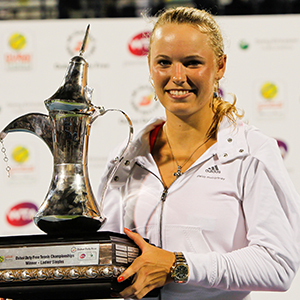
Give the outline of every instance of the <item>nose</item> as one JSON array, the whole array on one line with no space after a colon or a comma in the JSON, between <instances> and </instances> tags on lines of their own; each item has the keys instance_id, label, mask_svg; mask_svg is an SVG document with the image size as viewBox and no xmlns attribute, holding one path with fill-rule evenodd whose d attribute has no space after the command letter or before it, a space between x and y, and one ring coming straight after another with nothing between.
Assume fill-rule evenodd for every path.
<instances>
[{"instance_id":1,"label":"nose","mask_svg":"<svg viewBox=\"0 0 300 300\"><path fill-rule=\"evenodd\" d=\"M179 85L183 84L186 80L186 76L184 66L180 63L178 63L174 65L174 68L172 76L172 80L175 84Z\"/></svg>"}]
</instances>

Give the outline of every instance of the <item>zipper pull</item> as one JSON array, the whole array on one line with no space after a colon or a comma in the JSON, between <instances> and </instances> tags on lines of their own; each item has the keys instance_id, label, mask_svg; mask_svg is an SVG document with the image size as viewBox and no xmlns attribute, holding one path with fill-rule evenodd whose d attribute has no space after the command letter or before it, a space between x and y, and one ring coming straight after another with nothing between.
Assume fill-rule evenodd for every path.
<instances>
[{"instance_id":1,"label":"zipper pull","mask_svg":"<svg viewBox=\"0 0 300 300\"><path fill-rule=\"evenodd\" d=\"M161 201L165 202L167 196L168 190L169 189L165 188L161 196Z\"/></svg>"}]
</instances>

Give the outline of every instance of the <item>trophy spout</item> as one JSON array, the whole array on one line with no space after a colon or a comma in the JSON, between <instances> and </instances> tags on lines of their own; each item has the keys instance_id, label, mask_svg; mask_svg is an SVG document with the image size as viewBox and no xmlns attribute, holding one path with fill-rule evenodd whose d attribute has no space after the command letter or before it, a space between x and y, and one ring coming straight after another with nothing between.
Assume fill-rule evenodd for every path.
<instances>
[{"instance_id":1,"label":"trophy spout","mask_svg":"<svg viewBox=\"0 0 300 300\"><path fill-rule=\"evenodd\" d=\"M0 133L0 139L3 140L8 133L15 132L26 132L34 134L40 138L46 143L50 150L53 155L53 139L52 132L53 130L52 125L48 116L40 113L31 113L19 117L9 123Z\"/></svg>"}]
</instances>

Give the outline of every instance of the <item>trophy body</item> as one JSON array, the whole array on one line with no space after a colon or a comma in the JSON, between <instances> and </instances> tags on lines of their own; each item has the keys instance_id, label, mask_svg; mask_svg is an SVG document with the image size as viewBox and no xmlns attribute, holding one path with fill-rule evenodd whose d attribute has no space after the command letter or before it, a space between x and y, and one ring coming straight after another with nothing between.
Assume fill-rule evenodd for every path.
<instances>
[{"instance_id":1,"label":"trophy body","mask_svg":"<svg viewBox=\"0 0 300 300\"><path fill-rule=\"evenodd\" d=\"M90 184L87 167L87 159L89 134L88 133L91 116L86 113L81 113L75 112L67 114L55 111L50 114L51 122L53 124L53 134L55 142L53 145L54 166L52 179L49 190L43 203L34 218L35 224L42 230L50 234L54 234L57 232L71 233L75 231L78 233L83 232L95 232L100 228L105 219L101 214L100 210L95 200Z\"/></svg>"}]
</instances>

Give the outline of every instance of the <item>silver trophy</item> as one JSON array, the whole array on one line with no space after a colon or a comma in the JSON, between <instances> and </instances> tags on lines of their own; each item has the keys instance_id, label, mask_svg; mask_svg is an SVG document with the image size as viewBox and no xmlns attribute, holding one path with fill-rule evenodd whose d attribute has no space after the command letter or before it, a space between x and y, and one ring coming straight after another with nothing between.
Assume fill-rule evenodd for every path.
<instances>
[{"instance_id":1,"label":"silver trophy","mask_svg":"<svg viewBox=\"0 0 300 300\"><path fill-rule=\"evenodd\" d=\"M87 74L88 64L83 56L89 30L88 25L79 55L72 57L63 82L55 94L44 102L50 114L30 113L19 117L7 125L0 133L0 139L4 156L7 160L2 141L8 133L20 131L30 132L39 137L47 144L53 156L54 162L53 175L49 189L45 199L33 219L36 225L47 234L22 236L0 237L0 297L16 299L64 299L106 299L112 297L111 292L119 292L131 283L127 280L122 283L118 283L116 278L129 266L140 253L140 249L126 235L118 233L97 231L105 221L105 217L102 212L103 201L108 185L127 152L134 132L130 118L122 111L117 109L107 109L93 105L91 99L92 89L87 86ZM103 188L99 206L96 201L92 191L88 175L87 160L89 136L93 122L108 111L119 111L126 117L129 127L129 134L127 143L122 153L115 159L115 163L108 174L106 183ZM147 295L154 298L160 293L157 289Z\"/></svg>"},{"instance_id":2,"label":"silver trophy","mask_svg":"<svg viewBox=\"0 0 300 300\"><path fill-rule=\"evenodd\" d=\"M79 54L71 59L69 66L62 84L52 97L44 101L46 107L50 114L30 113L19 117L7 125L0 134L0 138L2 142L6 135L11 132L24 131L32 133L42 139L47 145L53 155L54 165L52 181L45 199L34 218L35 224L43 231L49 234L58 234L63 235L84 232L96 232L106 220L102 212L102 203L106 187L104 187L100 204L96 203L91 187L88 173L87 160L89 137L92 123L99 117L110 111L120 111L126 118L129 125L129 136L127 146L122 154L116 158L116 164L115 169L126 151L132 137L133 129L131 121L123 111L116 109L107 109L93 105L91 101L92 90L87 84L87 74L88 64L83 55L88 37L89 29L88 25ZM108 182L113 175L113 169L111 175Z\"/></svg>"}]
</instances>

